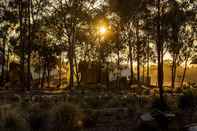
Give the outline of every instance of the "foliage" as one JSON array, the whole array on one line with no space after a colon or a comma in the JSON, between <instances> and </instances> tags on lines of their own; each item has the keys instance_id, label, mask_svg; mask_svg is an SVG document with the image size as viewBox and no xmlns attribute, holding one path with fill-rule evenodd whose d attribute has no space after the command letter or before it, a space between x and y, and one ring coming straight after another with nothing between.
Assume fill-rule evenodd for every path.
<instances>
[{"instance_id":1,"label":"foliage","mask_svg":"<svg viewBox=\"0 0 197 131\"><path fill-rule=\"evenodd\" d=\"M49 111L45 110L46 109L40 106L42 105L38 104L33 104L33 105L29 107L26 111L27 112L26 115L27 123L28 121L31 130L34 131L39 131L46 130L49 126Z\"/></svg>"},{"instance_id":2,"label":"foliage","mask_svg":"<svg viewBox=\"0 0 197 131\"><path fill-rule=\"evenodd\" d=\"M98 97L100 96L95 96L87 98L85 100L88 106L94 109L96 109L104 107L104 105L106 101L103 97L102 99L102 96Z\"/></svg>"},{"instance_id":3,"label":"foliage","mask_svg":"<svg viewBox=\"0 0 197 131\"><path fill-rule=\"evenodd\" d=\"M86 109L84 113L85 113L84 123L84 127L87 128L95 127L96 126L96 122L99 116L99 113L97 113L93 110L89 109L90 110Z\"/></svg>"},{"instance_id":4,"label":"foliage","mask_svg":"<svg viewBox=\"0 0 197 131\"><path fill-rule=\"evenodd\" d=\"M5 131L20 131L24 130L28 131L29 130L27 122L26 122L24 117L22 117L20 110L16 110L12 107L7 106L9 107L4 106L6 107L1 107L0 122L1 122L0 126L0 130Z\"/></svg>"},{"instance_id":5,"label":"foliage","mask_svg":"<svg viewBox=\"0 0 197 131\"><path fill-rule=\"evenodd\" d=\"M168 106L166 100L165 103L161 103L161 101L159 97L154 97L152 101L151 109L157 111L169 111L170 109L169 104Z\"/></svg>"},{"instance_id":6,"label":"foliage","mask_svg":"<svg viewBox=\"0 0 197 131\"><path fill-rule=\"evenodd\" d=\"M78 107L72 104L68 103L62 103L53 108L51 112L50 129L52 131L67 130L71 131L75 131L80 129L83 123L83 114Z\"/></svg>"},{"instance_id":7,"label":"foliage","mask_svg":"<svg viewBox=\"0 0 197 131\"><path fill-rule=\"evenodd\" d=\"M183 110L193 110L196 106L196 99L195 101L196 97L194 93L191 89L187 89L187 91L186 89L178 99L178 107Z\"/></svg>"}]
</instances>

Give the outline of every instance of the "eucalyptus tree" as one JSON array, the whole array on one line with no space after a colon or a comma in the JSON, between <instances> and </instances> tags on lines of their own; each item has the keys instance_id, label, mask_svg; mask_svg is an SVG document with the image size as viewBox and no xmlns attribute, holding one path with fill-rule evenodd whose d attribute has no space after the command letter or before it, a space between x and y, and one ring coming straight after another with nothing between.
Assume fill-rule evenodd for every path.
<instances>
[{"instance_id":1,"label":"eucalyptus tree","mask_svg":"<svg viewBox=\"0 0 197 131\"><path fill-rule=\"evenodd\" d=\"M44 10L48 4L47 4L46 0L40 1L42 0L14 0L9 3L15 8L16 12L17 10L16 16L17 16L16 20L18 25L16 29L14 30L16 31L18 35L14 38L13 46L15 46L14 51L20 57L21 73L21 83L24 89L26 88L28 90L30 89L32 82L31 84L32 79L31 72L31 61L32 57L31 56L34 49L31 48L35 47L33 45L35 41L34 39L37 26L39 29L38 23L36 22L40 22L43 17L44 11Z\"/></svg>"},{"instance_id":2,"label":"eucalyptus tree","mask_svg":"<svg viewBox=\"0 0 197 131\"><path fill-rule=\"evenodd\" d=\"M135 39L135 44L132 44L131 40L129 43L130 57L131 74L133 74L132 61L133 57L132 52L133 47L136 45L137 63L137 77L139 87L140 85L140 48L141 44L140 39L139 33L140 35L140 21L143 10L144 12L145 1L141 0L109 0L109 5L112 11L116 13L120 18L120 22L122 26L124 23L124 25L130 28L130 36L128 37L131 37ZM131 30L134 30L133 33L131 33ZM132 83L132 78L131 81Z\"/></svg>"},{"instance_id":3,"label":"eucalyptus tree","mask_svg":"<svg viewBox=\"0 0 197 131\"><path fill-rule=\"evenodd\" d=\"M24 1L20 0L4 0L6 1L8 5L8 9L5 15L7 19L12 21L13 24L13 21L15 26L12 29L12 34L16 34L11 37L12 41L13 42L10 42L14 48L13 50L19 57L20 55L20 69L21 73L20 74L20 78L21 82L20 83L24 90L27 89L29 89L30 85L28 84L27 86L27 82L26 75L29 80L30 76L29 75L30 71L27 75L26 70L26 54L28 50L27 48L30 42L30 20L30 0L29 1L27 0ZM29 63L28 65L30 65Z\"/></svg>"},{"instance_id":4,"label":"eucalyptus tree","mask_svg":"<svg viewBox=\"0 0 197 131\"><path fill-rule=\"evenodd\" d=\"M32 54L36 52L34 48L36 43L34 42L38 42L39 43L38 39L36 37L36 33L38 33L39 32L41 27L44 26L44 22L43 21L44 17L46 17L46 10L49 4L49 1L47 0L26 0L26 15L24 19L27 19L27 24L25 25L27 29L27 35L25 39L26 39L26 44L25 49L26 47L25 56L26 61L25 65L27 77L27 85L26 85L29 90L32 85L31 73L32 65Z\"/></svg>"},{"instance_id":5,"label":"eucalyptus tree","mask_svg":"<svg viewBox=\"0 0 197 131\"><path fill-rule=\"evenodd\" d=\"M150 42L155 44L157 60L157 84L158 84L160 100L161 104L164 104L165 102L163 94L163 74L164 76L163 67L164 47L164 36L168 34L165 33L165 27L163 21L164 10L163 10L166 4L166 1L158 0L154 0L152 1L147 1L146 8L146 13L147 17L146 17L144 29L145 29L147 33L149 38L148 38Z\"/></svg>"},{"instance_id":6,"label":"eucalyptus tree","mask_svg":"<svg viewBox=\"0 0 197 131\"><path fill-rule=\"evenodd\" d=\"M181 28L185 27L185 23L186 23L190 21L190 19L195 20L192 18L195 18L195 13L191 10L185 10L184 7L184 2L183 4L176 1L169 1L169 10L166 14L165 12L164 21L164 22L168 28L168 30L169 38L165 38L167 39L165 40L169 43L168 48L169 51L172 57L172 61L171 76L171 87L173 88L175 87L176 75L177 66L178 66L180 60L179 59L181 54L181 50L183 47L185 43L181 42L180 41ZM168 40L169 39L169 42Z\"/></svg>"},{"instance_id":7,"label":"eucalyptus tree","mask_svg":"<svg viewBox=\"0 0 197 131\"><path fill-rule=\"evenodd\" d=\"M162 7L161 0L156 0L155 4L156 4L155 6L157 11L156 14L156 40L157 56L157 64L158 62L157 66L158 70L157 68L158 75L157 73L158 79L158 84L160 97L160 101L163 106L165 102L163 94L163 46L162 29L162 25L163 25L162 21L162 17L161 17L163 12L162 11Z\"/></svg>"},{"instance_id":8,"label":"eucalyptus tree","mask_svg":"<svg viewBox=\"0 0 197 131\"><path fill-rule=\"evenodd\" d=\"M6 57L6 38L7 28L4 26L3 30L1 27L1 32L0 39L2 44L0 49L0 53L1 53L0 57L1 61L0 59L1 63L1 73L0 80L1 78L0 83L1 85L4 84L5 74L5 67L6 61L5 63Z\"/></svg>"},{"instance_id":9,"label":"eucalyptus tree","mask_svg":"<svg viewBox=\"0 0 197 131\"><path fill-rule=\"evenodd\" d=\"M178 30L182 24L185 20L181 18L181 21L179 18L183 16L185 12L182 15L183 10L177 11L180 9L176 8L175 9L177 1L168 1L156 0L148 3L148 10L149 10L151 14L150 21L146 21L146 24L151 25L153 26L147 26L148 28L147 32L148 31L150 35L151 39L155 40L156 45L157 59L158 83L159 90L161 103L164 103L163 90L163 78L164 74L163 69L163 58L166 51L168 51L169 43L172 45L169 41L175 41L177 33L179 33L175 31ZM173 46L177 48L170 48L176 50L179 47ZM186 17L188 15L187 13Z\"/></svg>"},{"instance_id":10,"label":"eucalyptus tree","mask_svg":"<svg viewBox=\"0 0 197 131\"><path fill-rule=\"evenodd\" d=\"M75 49L77 40L76 39L76 35L77 31L81 29L81 27L85 25L87 16L88 16L87 7L89 1L85 0L65 0L59 1L61 0L57 0L55 1L51 1L51 5L50 5L52 9L49 12L51 13L50 18L50 22L51 28L57 29L59 33L62 40L63 39L66 46L67 44L68 49L67 51L69 63L70 65L70 82L69 87L72 88L74 83L74 63Z\"/></svg>"},{"instance_id":11,"label":"eucalyptus tree","mask_svg":"<svg viewBox=\"0 0 197 131\"><path fill-rule=\"evenodd\" d=\"M129 52L128 56L130 65L130 73L131 75L130 80L130 84L133 84L134 78L134 63L133 65L134 61L134 41L133 37L134 35L133 28L134 28L131 22L126 25L124 31L125 29L124 38L126 39L127 45L129 49L128 53Z\"/></svg>"},{"instance_id":12,"label":"eucalyptus tree","mask_svg":"<svg viewBox=\"0 0 197 131\"><path fill-rule=\"evenodd\" d=\"M180 88L182 88L184 83L187 70L188 65L192 59L194 57L195 57L197 50L197 45L194 43L197 41L196 39L197 37L195 19L192 20L187 22L180 31L180 39L179 39L182 44L183 42L183 46L180 51L180 55L179 58L182 63L184 68L182 77L181 79Z\"/></svg>"},{"instance_id":13,"label":"eucalyptus tree","mask_svg":"<svg viewBox=\"0 0 197 131\"><path fill-rule=\"evenodd\" d=\"M116 60L117 68L118 72L119 72L120 72L121 56L121 51L124 47L125 42L123 41L122 36L122 26L120 21L116 18L114 19L113 20L112 27L114 38L113 36L113 41L112 41L114 52L117 56L117 62ZM119 76L120 74L118 73L118 77L117 80L118 80L120 76Z\"/></svg>"},{"instance_id":14,"label":"eucalyptus tree","mask_svg":"<svg viewBox=\"0 0 197 131\"><path fill-rule=\"evenodd\" d=\"M7 68L7 72L8 72L9 66L9 53L11 44L10 43L11 39L14 35L14 30L12 29L16 29L17 23L18 22L17 17L17 10L16 6L12 4L12 2L8 0L5 0L0 2L0 28L2 43L1 49L3 57L2 67L1 76L1 80L0 80L2 83L5 78L5 76L9 76L8 75L8 73L6 73L5 69L5 65ZM6 77L7 78L9 77Z\"/></svg>"}]
</instances>

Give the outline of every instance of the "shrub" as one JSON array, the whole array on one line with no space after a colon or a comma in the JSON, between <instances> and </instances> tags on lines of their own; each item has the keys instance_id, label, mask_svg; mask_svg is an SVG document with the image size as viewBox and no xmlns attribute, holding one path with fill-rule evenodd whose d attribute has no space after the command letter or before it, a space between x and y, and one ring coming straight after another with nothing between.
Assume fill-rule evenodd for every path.
<instances>
[{"instance_id":1,"label":"shrub","mask_svg":"<svg viewBox=\"0 0 197 131\"><path fill-rule=\"evenodd\" d=\"M78 107L72 104L68 103L64 103L60 104L56 107L53 108L51 114L50 122L51 128L50 126L51 131L76 131L82 127L83 115L83 114Z\"/></svg>"},{"instance_id":2,"label":"shrub","mask_svg":"<svg viewBox=\"0 0 197 131\"><path fill-rule=\"evenodd\" d=\"M118 97L113 97L112 99L108 101L105 105L106 108L113 108L118 107L122 107L121 99Z\"/></svg>"},{"instance_id":3,"label":"shrub","mask_svg":"<svg viewBox=\"0 0 197 131\"><path fill-rule=\"evenodd\" d=\"M0 116L0 130L3 131L28 131L29 128L28 127L24 117L23 118L21 114L18 110L14 109L11 109L11 107L7 107L5 108L1 108L0 111L1 109Z\"/></svg>"},{"instance_id":4,"label":"shrub","mask_svg":"<svg viewBox=\"0 0 197 131\"><path fill-rule=\"evenodd\" d=\"M159 131L160 130L157 126L143 123L141 124L137 127L136 131Z\"/></svg>"},{"instance_id":5,"label":"shrub","mask_svg":"<svg viewBox=\"0 0 197 131\"><path fill-rule=\"evenodd\" d=\"M106 103L105 107L109 108L122 107L126 107L130 109L134 109L136 106L136 99L133 97L129 96L121 97L116 97L118 96L111 98L111 100L110 100Z\"/></svg>"},{"instance_id":6,"label":"shrub","mask_svg":"<svg viewBox=\"0 0 197 131\"><path fill-rule=\"evenodd\" d=\"M150 91L148 90L144 90L143 93L143 95L149 95L150 93Z\"/></svg>"},{"instance_id":7,"label":"shrub","mask_svg":"<svg viewBox=\"0 0 197 131\"><path fill-rule=\"evenodd\" d=\"M170 110L169 106L167 104L166 100L164 100L164 103L161 103L161 101L159 97L154 97L153 100L151 108L154 110L166 111Z\"/></svg>"},{"instance_id":8,"label":"shrub","mask_svg":"<svg viewBox=\"0 0 197 131\"><path fill-rule=\"evenodd\" d=\"M178 93L182 93L183 91L183 89L181 88L175 88L175 92Z\"/></svg>"},{"instance_id":9,"label":"shrub","mask_svg":"<svg viewBox=\"0 0 197 131\"><path fill-rule=\"evenodd\" d=\"M86 113L85 117L86 116L84 120L84 127L87 128L95 127L97 122L97 120L99 116L99 115L96 111L89 109L85 111L85 115Z\"/></svg>"},{"instance_id":10,"label":"shrub","mask_svg":"<svg viewBox=\"0 0 197 131\"><path fill-rule=\"evenodd\" d=\"M106 102L106 100L105 99L101 97L94 96L92 97L85 98L85 101L87 105L91 108L98 109L98 108L102 108Z\"/></svg>"},{"instance_id":11,"label":"shrub","mask_svg":"<svg viewBox=\"0 0 197 131\"><path fill-rule=\"evenodd\" d=\"M174 91L172 88L168 87L164 87L164 89L163 89L165 93L173 93Z\"/></svg>"},{"instance_id":12,"label":"shrub","mask_svg":"<svg viewBox=\"0 0 197 131\"><path fill-rule=\"evenodd\" d=\"M43 108L42 107L42 106L38 104L34 104L34 105L30 107L27 111L27 122L28 122L30 127L32 131L42 131L46 129L47 129L48 123L48 117L49 119L48 111Z\"/></svg>"},{"instance_id":13,"label":"shrub","mask_svg":"<svg viewBox=\"0 0 197 131\"><path fill-rule=\"evenodd\" d=\"M187 89L189 90L184 91L182 95L178 98L178 107L183 110L194 109L195 107L195 97L192 91L190 90L192 89Z\"/></svg>"}]
</instances>

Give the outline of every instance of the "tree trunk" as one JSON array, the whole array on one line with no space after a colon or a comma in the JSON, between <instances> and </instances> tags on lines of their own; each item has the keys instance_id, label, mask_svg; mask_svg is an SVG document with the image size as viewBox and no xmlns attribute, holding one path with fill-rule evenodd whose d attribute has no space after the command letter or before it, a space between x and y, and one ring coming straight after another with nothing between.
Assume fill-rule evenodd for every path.
<instances>
[{"instance_id":1,"label":"tree trunk","mask_svg":"<svg viewBox=\"0 0 197 131\"><path fill-rule=\"evenodd\" d=\"M140 81L140 48L139 35L139 20L137 20L137 21L136 25L137 23L136 28L136 37L137 51L137 77L138 87L140 87L141 86Z\"/></svg>"},{"instance_id":2,"label":"tree trunk","mask_svg":"<svg viewBox=\"0 0 197 131\"><path fill-rule=\"evenodd\" d=\"M41 69L42 63L41 62L41 58L39 56L39 66L40 66L38 70L39 74L38 83L39 83L38 85L41 89L41 72L42 74Z\"/></svg>"},{"instance_id":3,"label":"tree trunk","mask_svg":"<svg viewBox=\"0 0 197 131\"><path fill-rule=\"evenodd\" d=\"M58 88L61 87L61 82L62 84L61 80L62 82L62 55L61 53L60 58L59 71L59 81L58 79L59 83L58 81L59 85L58 83Z\"/></svg>"},{"instance_id":4,"label":"tree trunk","mask_svg":"<svg viewBox=\"0 0 197 131\"><path fill-rule=\"evenodd\" d=\"M120 42L118 37L118 39L117 43L116 43L117 49L118 51L117 52L118 59L117 59L117 71L118 71L118 74L117 74L116 85L117 85L117 88L120 88L120 47L119 46L120 43L119 42ZM118 36L119 37L119 36Z\"/></svg>"},{"instance_id":5,"label":"tree trunk","mask_svg":"<svg viewBox=\"0 0 197 131\"><path fill-rule=\"evenodd\" d=\"M98 69L99 67L98 72L98 83L101 83L101 77L102 69L100 68L102 68L101 64L102 66L101 58L102 60L101 56L102 58L101 54L102 50L101 48L101 44L100 35L98 40L99 48L99 64ZM88 64L89 66L89 63ZM87 75L88 75L88 74L87 73Z\"/></svg>"},{"instance_id":6,"label":"tree trunk","mask_svg":"<svg viewBox=\"0 0 197 131\"><path fill-rule=\"evenodd\" d=\"M145 67L144 63L142 67L143 69L143 83L145 83Z\"/></svg>"},{"instance_id":7,"label":"tree trunk","mask_svg":"<svg viewBox=\"0 0 197 131\"><path fill-rule=\"evenodd\" d=\"M76 54L74 55L75 57L74 58L75 64L76 74L75 72L76 76L75 74L77 82L77 86L81 86L80 85L79 73L77 61Z\"/></svg>"},{"instance_id":8,"label":"tree trunk","mask_svg":"<svg viewBox=\"0 0 197 131\"><path fill-rule=\"evenodd\" d=\"M177 55L175 53L173 56L173 60L171 72L171 85L172 91L175 87L176 75L177 61L176 63L177 59Z\"/></svg>"},{"instance_id":9,"label":"tree trunk","mask_svg":"<svg viewBox=\"0 0 197 131\"><path fill-rule=\"evenodd\" d=\"M27 71L28 69L27 74L27 90L30 90L31 84L31 62L30 64L31 60L31 19L30 21L31 17L31 0L29 0L28 3L28 16L29 14L28 23L28 51L27 66Z\"/></svg>"},{"instance_id":10,"label":"tree trunk","mask_svg":"<svg viewBox=\"0 0 197 131\"><path fill-rule=\"evenodd\" d=\"M3 40L3 48L2 52L3 58L2 57L3 60L1 72L1 76L0 85L2 85L3 87L5 76L5 51L6 39L4 35Z\"/></svg>"},{"instance_id":11,"label":"tree trunk","mask_svg":"<svg viewBox=\"0 0 197 131\"><path fill-rule=\"evenodd\" d=\"M23 12L24 13L23 1L21 0L19 0L18 6L19 8L19 20L20 36L20 44L21 52L22 52L20 64L21 66L20 70L21 72L20 76L21 74L21 79L20 83L24 91L26 86L25 71L25 40L24 42L25 38L25 34L24 30L25 32L24 28L25 24L24 23L22 23L26 21L23 21L24 17L23 14L24 16Z\"/></svg>"},{"instance_id":12,"label":"tree trunk","mask_svg":"<svg viewBox=\"0 0 197 131\"><path fill-rule=\"evenodd\" d=\"M131 35L130 34L129 39L129 53L130 67L130 75L131 73L130 80L130 85L134 84L133 83L134 78L133 67L133 50L131 42L131 37L130 39Z\"/></svg>"},{"instance_id":13,"label":"tree trunk","mask_svg":"<svg viewBox=\"0 0 197 131\"><path fill-rule=\"evenodd\" d=\"M171 70L171 87L173 91L174 88L174 57L173 55L173 60Z\"/></svg>"},{"instance_id":14,"label":"tree trunk","mask_svg":"<svg viewBox=\"0 0 197 131\"><path fill-rule=\"evenodd\" d=\"M70 47L69 51L69 55L70 69L70 79L69 88L71 89L74 85L74 52L75 44L74 46L75 42L75 28L72 24L73 27L72 28L71 37L70 35L69 49Z\"/></svg>"},{"instance_id":15,"label":"tree trunk","mask_svg":"<svg viewBox=\"0 0 197 131\"><path fill-rule=\"evenodd\" d=\"M161 2L160 0L157 0L157 18L158 16L157 23L157 42L156 40L157 46L157 59L158 65L157 63L158 67L157 65L158 69L157 68L158 72L158 76L157 74L158 80L158 85L159 91L160 101L163 106L165 104L164 100L163 91L163 48L162 50L163 46L161 34L161 18L160 14L161 14L160 10Z\"/></svg>"},{"instance_id":16,"label":"tree trunk","mask_svg":"<svg viewBox=\"0 0 197 131\"><path fill-rule=\"evenodd\" d=\"M7 69L5 75L5 79L4 77L6 83L7 82L9 81L9 68L10 56L9 57L10 53L9 47L8 47L6 59L6 67Z\"/></svg>"},{"instance_id":17,"label":"tree trunk","mask_svg":"<svg viewBox=\"0 0 197 131\"><path fill-rule=\"evenodd\" d=\"M146 79L146 82L148 86L150 85L150 47L149 47L149 40L148 40L148 44L147 44L147 79ZM149 38L148 38L149 39Z\"/></svg>"},{"instance_id":18,"label":"tree trunk","mask_svg":"<svg viewBox=\"0 0 197 131\"><path fill-rule=\"evenodd\" d=\"M74 75L74 69L73 58L70 56L69 60L70 64L70 75L69 88L71 89L74 85L74 77L73 79Z\"/></svg>"},{"instance_id":19,"label":"tree trunk","mask_svg":"<svg viewBox=\"0 0 197 131\"><path fill-rule=\"evenodd\" d=\"M50 87L50 66L49 57L47 60L47 85L49 89Z\"/></svg>"},{"instance_id":20,"label":"tree trunk","mask_svg":"<svg viewBox=\"0 0 197 131\"><path fill-rule=\"evenodd\" d=\"M183 76L182 77L180 89L181 88L182 90L184 82L186 74L188 61L188 57L185 62Z\"/></svg>"},{"instance_id":21,"label":"tree trunk","mask_svg":"<svg viewBox=\"0 0 197 131\"><path fill-rule=\"evenodd\" d=\"M41 88L44 88L45 79L46 73L46 63L44 63L44 65L42 77L41 84Z\"/></svg>"}]
</instances>

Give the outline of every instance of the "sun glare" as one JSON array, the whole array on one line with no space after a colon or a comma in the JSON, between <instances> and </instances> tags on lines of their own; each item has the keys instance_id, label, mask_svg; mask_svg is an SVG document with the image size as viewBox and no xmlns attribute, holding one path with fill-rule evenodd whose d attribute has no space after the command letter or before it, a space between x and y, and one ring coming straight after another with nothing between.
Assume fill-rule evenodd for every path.
<instances>
[{"instance_id":1,"label":"sun glare","mask_svg":"<svg viewBox=\"0 0 197 131\"><path fill-rule=\"evenodd\" d=\"M100 34L102 34L106 33L107 29L103 26L102 27L101 26L99 30Z\"/></svg>"}]
</instances>

